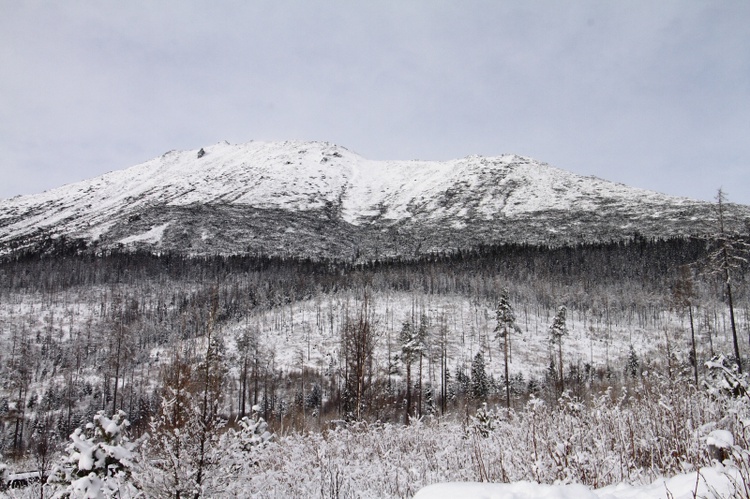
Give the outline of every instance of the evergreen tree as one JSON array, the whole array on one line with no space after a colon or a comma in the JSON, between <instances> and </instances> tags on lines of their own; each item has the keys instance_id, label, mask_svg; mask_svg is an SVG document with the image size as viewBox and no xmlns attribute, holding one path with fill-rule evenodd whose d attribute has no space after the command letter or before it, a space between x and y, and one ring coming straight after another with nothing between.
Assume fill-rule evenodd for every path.
<instances>
[{"instance_id":1,"label":"evergreen tree","mask_svg":"<svg viewBox=\"0 0 750 499\"><path fill-rule=\"evenodd\" d=\"M480 435L481 437L486 438L496 429L496 423L497 415L492 410L488 410L486 402L476 411L475 416L471 417L470 427Z\"/></svg>"},{"instance_id":2,"label":"evergreen tree","mask_svg":"<svg viewBox=\"0 0 750 499\"><path fill-rule=\"evenodd\" d=\"M554 400L557 396L557 392L556 388L558 384L560 372L557 368L554 355L550 355L548 367L545 370L545 384L544 382L545 393L549 395L551 400Z\"/></svg>"},{"instance_id":3,"label":"evergreen tree","mask_svg":"<svg viewBox=\"0 0 750 499\"><path fill-rule=\"evenodd\" d=\"M510 301L508 289L506 288L502 290L500 300L497 307L496 314L497 324L495 330L495 338L503 340L504 366L504 373L506 397L506 407L510 409L510 389L509 368L508 364L509 360L509 347L510 335L512 331L520 332L520 328L516 324L516 316Z\"/></svg>"},{"instance_id":4,"label":"evergreen tree","mask_svg":"<svg viewBox=\"0 0 750 499\"><path fill-rule=\"evenodd\" d=\"M205 356L196 363L194 358L183 359L176 351L171 364L166 366L163 381L165 388L163 393L160 414L150 425L151 433L143 445L144 459L139 473L141 485L148 496L182 499L211 496L216 493L212 477L216 473L221 454L219 446L219 431L225 423L218 413L222 397L226 368L224 345L220 336L212 333L212 319L207 332ZM158 459L162 464L158 467L148 466L147 459Z\"/></svg>"},{"instance_id":5,"label":"evergreen tree","mask_svg":"<svg viewBox=\"0 0 750 499\"><path fill-rule=\"evenodd\" d=\"M471 378L466 374L465 370L466 366L464 365L457 370L456 377L456 381L459 393L463 395L471 395Z\"/></svg>"},{"instance_id":6,"label":"evergreen tree","mask_svg":"<svg viewBox=\"0 0 750 499\"><path fill-rule=\"evenodd\" d=\"M422 399L423 391L423 362L425 354L427 350L428 334L428 319L426 315L422 314L419 327L417 331L416 340L417 349L419 363L418 366L418 374L419 378L418 383L418 395L417 406L418 416L421 417L423 413L423 403Z\"/></svg>"},{"instance_id":7,"label":"evergreen tree","mask_svg":"<svg viewBox=\"0 0 750 499\"><path fill-rule=\"evenodd\" d=\"M304 402L307 409L313 409L314 411L318 411L322 403L323 394L322 389L319 383L314 383L310 391L305 397Z\"/></svg>"},{"instance_id":8,"label":"evergreen tree","mask_svg":"<svg viewBox=\"0 0 750 499\"><path fill-rule=\"evenodd\" d=\"M632 378L636 378L638 374L640 363L639 359L632 344L630 346L626 367L626 374Z\"/></svg>"},{"instance_id":9,"label":"evergreen tree","mask_svg":"<svg viewBox=\"0 0 750 499\"><path fill-rule=\"evenodd\" d=\"M446 367L444 377L445 382L444 399L446 399L441 402L444 408L447 406L447 402L455 400L456 396L456 389L455 384L456 383L452 382L452 377L449 370Z\"/></svg>"},{"instance_id":10,"label":"evergreen tree","mask_svg":"<svg viewBox=\"0 0 750 499\"><path fill-rule=\"evenodd\" d=\"M253 373L257 380L257 367L259 354L258 333L255 328L246 327L236 334L235 338L236 352L236 358L238 363L239 373L239 391L238 406L240 418L246 416L246 409L249 396L248 393L250 389L250 374Z\"/></svg>"},{"instance_id":11,"label":"evergreen tree","mask_svg":"<svg viewBox=\"0 0 750 499\"><path fill-rule=\"evenodd\" d=\"M135 494L132 485L128 486L130 479L134 445L128 441L125 431L129 424L121 410L110 419L101 410L93 419L93 423L88 423L84 429L79 428L70 436L71 442L66 449L67 454L63 456L62 462L53 472L49 480L49 484L62 484L65 488L54 495L61 498L75 497L96 499L110 497L124 498Z\"/></svg>"},{"instance_id":12,"label":"evergreen tree","mask_svg":"<svg viewBox=\"0 0 750 499\"><path fill-rule=\"evenodd\" d=\"M558 353L558 363L559 373L560 391L564 392L564 376L562 350L563 337L567 335L568 331L566 325L566 314L567 310L565 306L560 306L549 329L549 340L551 345L557 345Z\"/></svg>"},{"instance_id":13,"label":"evergreen tree","mask_svg":"<svg viewBox=\"0 0 750 499\"><path fill-rule=\"evenodd\" d=\"M474 357L471 368L471 393L474 398L480 400L486 400L489 394L490 388L490 382L486 373L483 353L479 352Z\"/></svg>"},{"instance_id":14,"label":"evergreen tree","mask_svg":"<svg viewBox=\"0 0 750 499\"><path fill-rule=\"evenodd\" d=\"M224 394L224 382L227 370L226 351L222 336L213 330L216 322L217 304L215 295L210 310L206 334L206 349L204 359L200 362L196 371L198 386L203 388L202 399L198 408L197 433L193 436L197 441L197 456L195 479L196 488L194 494L195 499L204 491L203 485L208 471L216 460L211 457L212 449L216 443L218 430L225 423L219 415L219 410Z\"/></svg>"},{"instance_id":15,"label":"evergreen tree","mask_svg":"<svg viewBox=\"0 0 750 499\"><path fill-rule=\"evenodd\" d=\"M345 367L345 377L344 408L345 416L360 421L363 417L363 411L368 403L374 375L374 356L376 332L368 317L368 305L366 301L356 320L347 319L342 329L342 351L344 355Z\"/></svg>"},{"instance_id":16,"label":"evergreen tree","mask_svg":"<svg viewBox=\"0 0 750 499\"><path fill-rule=\"evenodd\" d=\"M434 390L431 383L427 383L425 390L425 409L427 413L431 415L436 413L437 411L436 407L435 402Z\"/></svg>"}]
</instances>

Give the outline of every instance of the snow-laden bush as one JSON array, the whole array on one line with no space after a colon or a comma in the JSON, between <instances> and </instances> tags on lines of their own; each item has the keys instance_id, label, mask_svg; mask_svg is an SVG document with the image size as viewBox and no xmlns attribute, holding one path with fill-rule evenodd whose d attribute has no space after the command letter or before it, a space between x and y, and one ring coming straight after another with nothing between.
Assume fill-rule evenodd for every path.
<instances>
[{"instance_id":1,"label":"snow-laden bush","mask_svg":"<svg viewBox=\"0 0 750 499\"><path fill-rule=\"evenodd\" d=\"M261 451L271 444L274 438L265 420L259 416L255 406L252 417L245 417L237 421L237 426L214 425L211 431L205 435L201 446L201 432L207 429L202 425L197 408L188 398L184 408L187 416L180 427L174 427L169 411L165 411L160 419L151 424L152 434L146 435L141 449L142 455L134 472L135 481L147 497L175 496L178 492L181 497L240 497L246 495L245 490L252 485L252 481L263 455ZM169 404L179 403L172 399ZM196 479L201 472L201 481Z\"/></svg>"},{"instance_id":2,"label":"snow-laden bush","mask_svg":"<svg viewBox=\"0 0 750 499\"><path fill-rule=\"evenodd\" d=\"M735 497L750 498L750 449L748 449L750 429L750 419L743 419L741 422L741 429L738 442L731 433L725 430L714 431L709 436L710 441L706 442L714 447L722 450L721 456L726 458L721 464L723 465L725 474L732 480L735 490Z\"/></svg>"},{"instance_id":3,"label":"snow-laden bush","mask_svg":"<svg viewBox=\"0 0 750 499\"><path fill-rule=\"evenodd\" d=\"M84 429L78 428L70 436L71 442L66 448L66 454L62 457L62 461L54 470L48 481L50 485L57 486L58 490L53 497L64 498L68 497L94 499L115 497L120 498L132 496L134 490L129 483L134 444L129 441L125 433L129 425L124 412L120 411L110 418L102 410L94 416L92 423L88 423Z\"/></svg>"},{"instance_id":4,"label":"snow-laden bush","mask_svg":"<svg viewBox=\"0 0 750 499\"><path fill-rule=\"evenodd\" d=\"M548 484L579 483L594 488L625 482L645 485L662 476L672 476L712 465L706 447L706 438L712 430L719 428L739 434L742 419L750 416L747 405L727 405L687 383L675 382L650 375L631 391L608 390L586 403L565 394L553 405L534 398L520 411L482 407L473 418L463 421L452 418L426 418L412 421L411 425L361 423L339 426L321 433L291 434L278 438L274 444L254 450L254 464L245 476L234 480L225 491L227 498L237 494L260 498L317 496L326 498L343 497L377 498L410 497L423 486L440 482L463 481L515 482L525 480ZM748 447L736 439L739 449Z\"/></svg>"},{"instance_id":5,"label":"snow-laden bush","mask_svg":"<svg viewBox=\"0 0 750 499\"><path fill-rule=\"evenodd\" d=\"M713 395L718 397L725 396L739 397L748 395L748 389L750 384L747 374L740 373L736 363L728 359L724 355L719 355L706 362L706 367L708 371L707 377L705 384L708 391Z\"/></svg>"},{"instance_id":6,"label":"snow-laden bush","mask_svg":"<svg viewBox=\"0 0 750 499\"><path fill-rule=\"evenodd\" d=\"M481 407L477 410L475 415L470 418L469 430L485 438L486 438L496 429L496 421L500 416L493 410L488 408L486 403L483 403Z\"/></svg>"},{"instance_id":7,"label":"snow-laden bush","mask_svg":"<svg viewBox=\"0 0 750 499\"><path fill-rule=\"evenodd\" d=\"M273 440L274 436L270 431L267 423L259 414L260 407L253 405L253 417L244 417L238 421L239 430L231 429L224 436L230 442L232 447L236 447L243 452L247 453L258 447L264 447Z\"/></svg>"},{"instance_id":8,"label":"snow-laden bush","mask_svg":"<svg viewBox=\"0 0 750 499\"><path fill-rule=\"evenodd\" d=\"M580 484L596 488L622 483L649 484L659 477L668 477L711 467L733 480L738 491L747 490L750 462L747 438L750 410L745 397L719 397L686 383L647 375L629 389L610 389L586 402L565 394L552 404L533 397L523 409L517 411L483 406L472 419L459 416L415 418L410 425L356 423L339 425L320 432L293 433L272 438L267 425L257 414L214 431L206 448L204 480L199 488L183 489L192 497L233 497L410 498L426 484L457 481L513 482L528 481L545 484ZM196 446L187 436L188 426L160 428L175 440L161 441L152 436L149 449L132 474L146 497L159 497L173 494L171 473L189 473ZM707 452L707 443L720 439L728 456L718 465ZM171 444L170 453L157 453L154 446Z\"/></svg>"},{"instance_id":9,"label":"snow-laden bush","mask_svg":"<svg viewBox=\"0 0 750 499\"><path fill-rule=\"evenodd\" d=\"M222 450L222 454L219 460L219 478L224 477L231 481L237 476L252 477L253 471L259 464L259 452L271 443L275 437L269 430L267 422L259 415L257 406L253 406L253 417L244 417L237 422L237 428L230 428L220 437L219 446Z\"/></svg>"}]
</instances>

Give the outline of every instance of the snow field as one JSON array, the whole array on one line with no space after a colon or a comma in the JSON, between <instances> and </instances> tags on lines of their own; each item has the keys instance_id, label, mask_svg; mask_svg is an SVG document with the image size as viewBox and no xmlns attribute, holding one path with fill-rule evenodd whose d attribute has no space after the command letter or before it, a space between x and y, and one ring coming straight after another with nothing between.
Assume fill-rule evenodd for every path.
<instances>
[{"instance_id":1,"label":"snow field","mask_svg":"<svg viewBox=\"0 0 750 499\"><path fill-rule=\"evenodd\" d=\"M524 481L507 484L498 484L467 482L458 482L435 484L422 488L413 499L499 499L684 499L733 497L736 491L735 484L742 481L735 469L718 466L711 468L703 468L699 471L656 480L652 484L639 485L618 484L597 489L593 489L580 485L550 485Z\"/></svg>"}]
</instances>

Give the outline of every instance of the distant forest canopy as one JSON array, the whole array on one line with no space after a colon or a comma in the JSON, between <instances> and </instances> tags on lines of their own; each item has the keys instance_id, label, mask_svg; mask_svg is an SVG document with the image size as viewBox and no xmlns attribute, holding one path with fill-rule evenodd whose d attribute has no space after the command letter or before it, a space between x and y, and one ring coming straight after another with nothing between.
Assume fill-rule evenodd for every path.
<instances>
[{"instance_id":1,"label":"distant forest canopy","mask_svg":"<svg viewBox=\"0 0 750 499\"><path fill-rule=\"evenodd\" d=\"M670 309L672 290L683 266L688 266L702 284L695 289L703 301L723 300L722 280L709 269L709 257L714 245L711 241L695 238L647 239L636 235L630 241L553 247L508 244L484 246L473 250L428 255L421 258L385 259L359 264L342 261L289 258L274 256L190 256L174 253L155 254L148 251L110 251L96 255L64 241L42 251L19 254L0 263L0 299L15 292L59 293L71 288L97 286L126 286L144 298L148 295L172 295L171 303L205 303L211 293L220 293L218 319L235 319L255 309L265 309L309 299L317 295L352 290L414 292L430 294L457 294L496 304L502 288L508 288L514 300L523 303L534 303L548 310L564 303L570 309L604 313L597 308L607 307L607 313L637 309ZM748 279L748 264L744 263L732 270L732 280L743 284ZM735 301L747 300L747 286L735 286Z\"/></svg>"},{"instance_id":2,"label":"distant forest canopy","mask_svg":"<svg viewBox=\"0 0 750 499\"><path fill-rule=\"evenodd\" d=\"M330 289L348 287L347 283L362 283L368 276L383 275L377 281L396 289L408 291L414 286L421 286L423 291L433 293L466 292L465 282L422 279L404 281L402 277L387 277L397 275L428 276L436 274L460 277L480 275L497 277L511 281L532 279L589 286L593 283L616 282L623 280L638 280L645 286L660 286L682 265L692 265L700 272L713 242L700 238L682 238L650 239L634 234L630 240L605 243L585 243L555 247L526 244L504 244L480 246L472 250L436 253L413 258L383 258L361 263L338 260L256 255L229 255L191 256L176 252L155 252L144 249L116 249L95 253L81 240L69 240L63 237L49 240L46 244L7 255L0 260L0 284L4 290L18 289L57 290L72 286L117 284L133 284L143 279L169 279L220 284L222 280L249 273L294 274L302 297L310 284L314 290L326 292ZM301 283L301 277L311 277L313 282ZM744 276L747 265L739 269Z\"/></svg>"},{"instance_id":3,"label":"distant forest canopy","mask_svg":"<svg viewBox=\"0 0 750 499\"><path fill-rule=\"evenodd\" d=\"M90 300L108 302L115 299L131 301L140 315L172 317L159 319L163 342L170 328L181 328L180 318L194 308L204 309L215 300L217 324L324 295L347 292L355 294L396 292L469 297L491 307L498 303L501 291L507 287L514 302L547 315L561 305L585 315L604 316L616 323L631 323L636 316L640 327L661 325L648 323L664 311L674 309L674 285L684 277L681 269L689 268L695 278L695 305L710 304L715 310L726 299L721 277L708 269L712 242L693 238L647 239L637 236L626 242L586 244L552 248L529 245L504 244L445 254L435 254L416 259L389 259L360 264L336 261L257 256L188 256L172 253L156 254L146 251L111 251L97 255L82 250L74 244L59 244L42 252L21 254L0 264L0 301L7 301L15 293L41 293L56 301L69 290L77 290ZM750 313L747 290L748 267L746 263L732 270L735 302L744 310L746 322ZM195 324L195 334L200 334L201 326Z\"/></svg>"}]
</instances>

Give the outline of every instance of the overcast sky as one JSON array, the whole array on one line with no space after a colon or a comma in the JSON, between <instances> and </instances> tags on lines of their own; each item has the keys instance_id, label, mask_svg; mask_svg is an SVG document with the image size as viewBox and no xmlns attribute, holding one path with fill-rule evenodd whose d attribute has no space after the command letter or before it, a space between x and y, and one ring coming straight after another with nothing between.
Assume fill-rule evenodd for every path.
<instances>
[{"instance_id":1,"label":"overcast sky","mask_svg":"<svg viewBox=\"0 0 750 499\"><path fill-rule=\"evenodd\" d=\"M671 194L711 200L722 185L731 201L750 204L750 2L745 0L511 1L374 0L370 1L179 1L149 0L66 2L0 0L0 198L37 192L140 163L173 149L196 149L224 140L237 144L253 140L327 140L372 159L452 159L474 154L489 156L512 153L529 156L567 170Z\"/></svg>"}]
</instances>

